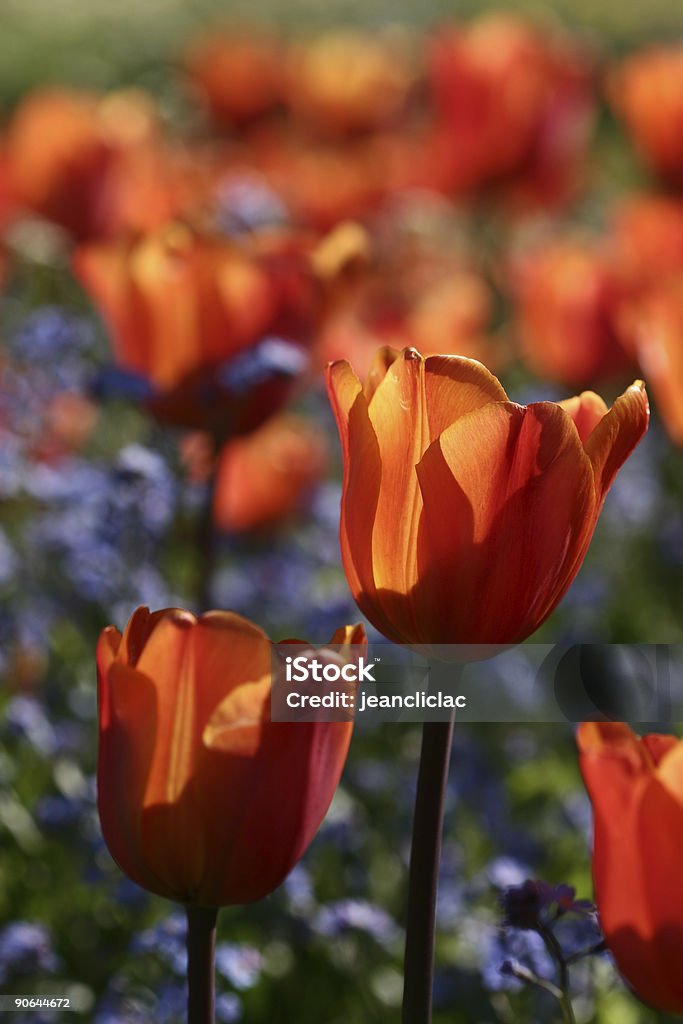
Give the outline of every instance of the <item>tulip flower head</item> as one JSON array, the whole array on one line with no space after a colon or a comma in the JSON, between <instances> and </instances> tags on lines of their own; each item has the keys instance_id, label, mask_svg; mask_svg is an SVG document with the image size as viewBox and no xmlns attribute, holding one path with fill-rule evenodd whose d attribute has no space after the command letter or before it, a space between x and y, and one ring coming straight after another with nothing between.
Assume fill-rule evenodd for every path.
<instances>
[{"instance_id":1,"label":"tulip flower head","mask_svg":"<svg viewBox=\"0 0 683 1024\"><path fill-rule=\"evenodd\" d=\"M318 430L302 417L284 414L272 418L257 430L243 437L236 438L224 446L219 455L214 503L214 520L220 529L233 534L275 527L302 510L327 466L326 445Z\"/></svg>"},{"instance_id":2,"label":"tulip flower head","mask_svg":"<svg viewBox=\"0 0 683 1024\"><path fill-rule=\"evenodd\" d=\"M522 351L533 372L541 378L559 382L569 387L583 386L619 375L629 366L629 358L620 338L619 318L625 290L616 266L608 253L595 243L578 239L558 239L521 259L515 273L518 308L518 326Z\"/></svg>"},{"instance_id":3,"label":"tulip flower head","mask_svg":"<svg viewBox=\"0 0 683 1024\"><path fill-rule=\"evenodd\" d=\"M623 121L638 151L650 168L669 184L679 187L683 181L683 140L680 129L683 117L683 47L679 42L672 45L657 45L648 47L628 57L618 66L609 83L610 98L615 112Z\"/></svg>"},{"instance_id":4,"label":"tulip flower head","mask_svg":"<svg viewBox=\"0 0 683 1024\"><path fill-rule=\"evenodd\" d=\"M290 396L292 386L308 363L302 347L317 317L318 295L308 258L295 240L285 236L252 237L248 246L237 246L218 236L197 234L184 224L173 223L131 242L126 240L80 247L74 258L75 271L101 311L110 334L112 346L118 367L159 420L229 434L252 430ZM262 350L256 373L244 372L249 356L260 345Z\"/></svg>"},{"instance_id":5,"label":"tulip flower head","mask_svg":"<svg viewBox=\"0 0 683 1024\"><path fill-rule=\"evenodd\" d=\"M581 771L593 805L594 821L593 875L600 922L605 939L621 973L640 998L663 1011L683 1014L683 979L680 969L680 952L683 941L683 893L680 868L683 845L683 743L673 736L653 734L637 737L625 723L582 723L578 732Z\"/></svg>"},{"instance_id":6,"label":"tulip flower head","mask_svg":"<svg viewBox=\"0 0 683 1024\"><path fill-rule=\"evenodd\" d=\"M344 467L341 519L341 548L347 579L360 609L383 634L395 642L422 644L514 644L531 635L552 612L578 572L593 533L605 497L617 471L648 427L648 400L642 382L634 383L608 410L601 398L589 391L560 404L541 402L524 407L510 401L497 379L479 362L455 356L422 356L416 351L383 349L363 385L347 362L336 362L328 368L328 387L342 442Z\"/></svg>"},{"instance_id":7,"label":"tulip flower head","mask_svg":"<svg viewBox=\"0 0 683 1024\"><path fill-rule=\"evenodd\" d=\"M489 186L505 186L516 205L545 205L563 202L573 194L580 178L592 121L591 71L589 60L575 41L561 34L540 32L518 16L505 13L488 13L464 26L441 28L433 37L427 53L428 79L436 116L431 151L437 181L455 194L468 194Z\"/></svg>"},{"instance_id":8,"label":"tulip flower head","mask_svg":"<svg viewBox=\"0 0 683 1024\"><path fill-rule=\"evenodd\" d=\"M270 715L272 643L259 627L230 612L211 612L199 618L176 608L153 612L141 607L133 615L122 635L113 625L103 631L98 645L99 715L98 807L105 841L114 859L131 879L151 892L185 903L209 907L252 902L276 889L304 853L320 825L337 787L350 741L353 722L272 722ZM363 644L363 628L350 626L336 631L333 644Z\"/></svg>"},{"instance_id":9,"label":"tulip flower head","mask_svg":"<svg viewBox=\"0 0 683 1024\"><path fill-rule=\"evenodd\" d=\"M625 335L632 345L644 376L652 392L655 404L670 438L677 445L683 445L683 405L681 398L683 391L683 274L666 278L651 287L625 310L623 316Z\"/></svg>"}]
</instances>

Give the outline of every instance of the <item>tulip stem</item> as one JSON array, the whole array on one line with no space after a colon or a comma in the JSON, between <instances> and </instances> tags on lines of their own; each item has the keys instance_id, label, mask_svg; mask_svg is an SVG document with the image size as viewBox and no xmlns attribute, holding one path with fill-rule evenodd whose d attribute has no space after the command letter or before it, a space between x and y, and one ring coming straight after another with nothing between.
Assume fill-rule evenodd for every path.
<instances>
[{"instance_id":1,"label":"tulip stem","mask_svg":"<svg viewBox=\"0 0 683 1024\"><path fill-rule=\"evenodd\" d=\"M405 955L403 1009L402 1024L427 1024L431 1021L437 893L445 795L453 733L453 717L450 721L424 722L414 817L409 873Z\"/></svg>"},{"instance_id":2,"label":"tulip stem","mask_svg":"<svg viewBox=\"0 0 683 1024\"><path fill-rule=\"evenodd\" d=\"M216 491L219 459L225 437L217 433L211 435L211 458L210 473L205 485L205 489L197 527L197 553L198 557L197 574L197 612L200 614L211 609L213 601L212 585L216 559L216 544L217 536L214 521L214 503Z\"/></svg>"},{"instance_id":3,"label":"tulip stem","mask_svg":"<svg viewBox=\"0 0 683 1024\"><path fill-rule=\"evenodd\" d=\"M190 905L186 909L187 914L188 988L188 1024L214 1024L215 994L214 966L217 914L217 909Z\"/></svg>"}]
</instances>

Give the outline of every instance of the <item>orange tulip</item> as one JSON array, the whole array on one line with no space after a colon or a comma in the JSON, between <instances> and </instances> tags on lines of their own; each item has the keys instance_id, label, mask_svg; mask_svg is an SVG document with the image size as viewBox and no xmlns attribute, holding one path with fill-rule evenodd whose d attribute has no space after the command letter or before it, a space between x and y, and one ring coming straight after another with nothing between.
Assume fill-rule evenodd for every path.
<instances>
[{"instance_id":1,"label":"orange tulip","mask_svg":"<svg viewBox=\"0 0 683 1024\"><path fill-rule=\"evenodd\" d=\"M613 213L609 240L623 277L632 288L638 289L647 284L660 281L662 277L683 272L683 199L658 193L632 195L619 204Z\"/></svg>"},{"instance_id":2,"label":"orange tulip","mask_svg":"<svg viewBox=\"0 0 683 1024\"><path fill-rule=\"evenodd\" d=\"M642 383L633 384L609 411L598 395L588 392L559 404L542 402L523 407L509 401L499 381L475 360L435 355L424 359L413 349L400 353L384 349L363 385L346 362L333 363L328 371L328 387L342 442L344 466L341 530L342 555L348 582L360 609L381 632L396 642L423 644L515 644L531 634L553 610L579 570L614 475L647 429L649 403Z\"/></svg>"},{"instance_id":3,"label":"orange tulip","mask_svg":"<svg viewBox=\"0 0 683 1024\"><path fill-rule=\"evenodd\" d=\"M675 185L683 185L683 44L652 46L627 58L616 69L609 84L610 97L615 110L625 123L638 150L653 170L667 181Z\"/></svg>"},{"instance_id":4,"label":"orange tulip","mask_svg":"<svg viewBox=\"0 0 683 1024\"><path fill-rule=\"evenodd\" d=\"M304 853L322 821L339 781L351 738L352 722L272 722L270 716L272 643L258 626L230 612L211 612L198 618L177 608L154 612L142 607L134 613L123 635L112 625L102 632L97 649L100 735L98 770L98 807L105 840L114 859L131 879L150 891L177 901L211 907L257 901L278 886ZM363 628L349 626L336 631L333 644L364 644Z\"/></svg>"},{"instance_id":5,"label":"orange tulip","mask_svg":"<svg viewBox=\"0 0 683 1024\"><path fill-rule=\"evenodd\" d=\"M558 382L570 387L584 386L614 376L629 367L630 361L621 341L619 329L620 311L626 288L607 250L594 243L577 239L561 239L544 246L521 260L515 274L518 309L518 328L522 351L533 372L541 378Z\"/></svg>"},{"instance_id":6,"label":"orange tulip","mask_svg":"<svg viewBox=\"0 0 683 1024\"><path fill-rule=\"evenodd\" d=\"M403 110L414 75L403 41L396 37L375 35L349 30L335 30L308 41L290 46L287 61L287 102L293 117L324 135L344 135L381 128L396 120Z\"/></svg>"},{"instance_id":7,"label":"orange tulip","mask_svg":"<svg viewBox=\"0 0 683 1024\"><path fill-rule=\"evenodd\" d=\"M297 222L325 231L346 219L366 217L379 207L390 186L389 155L384 137L373 135L344 141L303 142L280 130L263 131L258 138L250 139L249 155L276 193L281 196Z\"/></svg>"},{"instance_id":8,"label":"orange tulip","mask_svg":"<svg viewBox=\"0 0 683 1024\"><path fill-rule=\"evenodd\" d=\"M325 442L319 431L303 418L290 415L281 415L272 418L257 430L245 437L236 438L224 446L219 455L214 503L214 521L219 528L229 533L238 533L272 527L299 511L326 470L327 454Z\"/></svg>"},{"instance_id":9,"label":"orange tulip","mask_svg":"<svg viewBox=\"0 0 683 1024\"><path fill-rule=\"evenodd\" d=\"M624 335L632 345L645 379L653 394L659 412L669 435L676 444L683 445L683 274L663 279L659 284L653 285L642 295L623 311L622 320Z\"/></svg>"},{"instance_id":10,"label":"orange tulip","mask_svg":"<svg viewBox=\"0 0 683 1024\"><path fill-rule=\"evenodd\" d=\"M320 336L320 352L326 361L345 358L359 375L367 373L379 345L416 347L425 354L456 354L493 362L496 357L495 348L487 338L487 330L492 314L493 299L491 291L484 279L477 273L452 264L437 268L422 281L414 260L413 267L402 272L385 273L382 280L369 278L366 287L354 301L343 303L328 317Z\"/></svg>"},{"instance_id":11,"label":"orange tulip","mask_svg":"<svg viewBox=\"0 0 683 1024\"><path fill-rule=\"evenodd\" d=\"M683 1015L683 978L680 968L680 954L683 942L683 891L680 866L683 843L683 743L672 736L653 734L639 738L623 723L582 723L578 733L581 770L593 805L594 819L593 877L602 932L620 971L639 997L660 1010Z\"/></svg>"},{"instance_id":12,"label":"orange tulip","mask_svg":"<svg viewBox=\"0 0 683 1024\"><path fill-rule=\"evenodd\" d=\"M235 397L220 386L219 371L233 357L264 338L273 336L296 342L306 341L317 311L317 292L304 250L297 240L276 236L253 237L247 246L239 247L218 236L200 236L181 224L171 224L138 240L96 244L80 248L74 256L75 271L100 308L109 332L118 366L146 382L150 390L148 405L160 418L187 426L211 429L226 419L226 410L230 402L231 430L252 429L257 422L241 422L242 413L235 405ZM291 384L266 397L279 404L288 395Z\"/></svg>"},{"instance_id":13,"label":"orange tulip","mask_svg":"<svg viewBox=\"0 0 683 1024\"><path fill-rule=\"evenodd\" d=\"M196 87L215 120L219 123L238 128L276 109L283 99L285 70L284 65L284 49L276 39L262 33L238 33L233 35L217 34L195 41L187 57L186 66L189 77Z\"/></svg>"},{"instance_id":14,"label":"orange tulip","mask_svg":"<svg viewBox=\"0 0 683 1024\"><path fill-rule=\"evenodd\" d=\"M16 204L60 225L78 241L106 237L128 230L143 230L159 224L197 202L209 179L194 155L192 165L186 155L167 146L162 136L159 116L150 98L139 90L128 90L102 95L63 89L34 91L19 105L10 123L5 144L5 157L10 191Z\"/></svg>"}]
</instances>

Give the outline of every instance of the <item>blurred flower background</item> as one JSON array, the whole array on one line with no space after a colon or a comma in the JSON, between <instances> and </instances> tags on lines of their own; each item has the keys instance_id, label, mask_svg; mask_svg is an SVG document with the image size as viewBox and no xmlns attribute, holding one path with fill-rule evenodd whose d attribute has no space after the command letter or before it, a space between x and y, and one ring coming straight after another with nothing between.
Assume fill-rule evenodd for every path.
<instances>
[{"instance_id":1,"label":"blurred flower background","mask_svg":"<svg viewBox=\"0 0 683 1024\"><path fill-rule=\"evenodd\" d=\"M63 994L94 1024L182 1021L185 966L183 915L125 880L103 845L95 806L96 712L94 650L99 631L111 621L121 627L137 605L232 608L273 635L325 640L338 625L360 619L341 569L339 546L340 453L321 373L328 359L346 358L364 375L380 344L473 356L499 375L511 399L526 403L595 389L610 403L635 376L644 376L654 408L651 430L615 481L586 561L564 602L533 640L669 643L683 641L683 26L675 0L486 4L269 2L260 25L244 22L244 9L210 0L97 3L3 0L0 66L0 991ZM407 724L357 730L340 789L317 840L280 890L257 906L222 912L217 955L219 1021L394 1021L400 1004L405 885L419 730ZM521 985L516 963L547 977L553 970L538 935L501 905L501 894L536 877L590 899L590 817L570 727L477 725L456 729L438 910L436 1022L549 1022L560 1013L546 992ZM581 960L572 971L577 1020L634 1024L668 1019L635 1003L604 952ZM595 944L595 920L582 911L562 924L567 956ZM16 1018L48 1024L59 1016L44 1010ZM519 648L519 676L500 683L516 687L529 664Z\"/></svg>"}]
</instances>

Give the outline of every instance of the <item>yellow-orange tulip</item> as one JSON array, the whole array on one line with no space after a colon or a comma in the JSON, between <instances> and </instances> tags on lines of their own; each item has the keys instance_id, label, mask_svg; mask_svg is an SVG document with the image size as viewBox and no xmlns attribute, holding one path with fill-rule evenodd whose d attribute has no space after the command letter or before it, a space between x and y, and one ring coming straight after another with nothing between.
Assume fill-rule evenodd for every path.
<instances>
[{"instance_id":1,"label":"yellow-orange tulip","mask_svg":"<svg viewBox=\"0 0 683 1024\"><path fill-rule=\"evenodd\" d=\"M394 121L402 112L415 75L403 40L395 37L363 33L347 29L328 32L309 41L291 44L287 56L287 103L293 118L325 135L344 135L381 128Z\"/></svg>"},{"instance_id":2,"label":"yellow-orange tulip","mask_svg":"<svg viewBox=\"0 0 683 1024\"><path fill-rule=\"evenodd\" d=\"M105 841L116 862L133 881L152 892L177 901L211 907L256 901L279 885L306 850L325 815L340 778L352 732L352 722L272 722L270 716L272 643L259 627L230 612L210 612L198 618L176 608L151 613L143 607L135 612L123 634L111 626L102 632L98 646L99 714L98 806ZM364 644L362 626L338 629L333 644Z\"/></svg>"},{"instance_id":3,"label":"yellow-orange tulip","mask_svg":"<svg viewBox=\"0 0 683 1024\"><path fill-rule=\"evenodd\" d=\"M423 644L513 644L530 635L552 612L578 571L589 544L603 501L618 469L646 431L649 405L642 382L631 386L609 411L600 397L588 392L559 404L541 402L524 407L509 401L499 381L479 362L459 357L432 356L425 359L412 348L400 353L383 349L363 385L345 361L328 368L328 386L342 442L344 463L341 532L342 555L347 578L359 607L382 633L396 642Z\"/></svg>"},{"instance_id":4,"label":"yellow-orange tulip","mask_svg":"<svg viewBox=\"0 0 683 1024\"><path fill-rule=\"evenodd\" d=\"M680 953L683 942L683 887L681 883L681 852L683 848L683 743L670 735L649 734L639 739L624 723L583 723L578 732L581 769L593 805L594 823L593 877L601 926L608 946L626 980L643 1000L664 1011L683 1014L683 976L680 969Z\"/></svg>"}]
</instances>

